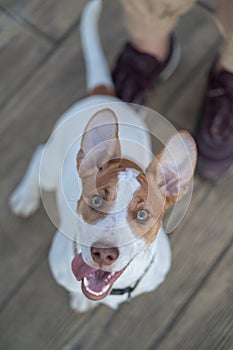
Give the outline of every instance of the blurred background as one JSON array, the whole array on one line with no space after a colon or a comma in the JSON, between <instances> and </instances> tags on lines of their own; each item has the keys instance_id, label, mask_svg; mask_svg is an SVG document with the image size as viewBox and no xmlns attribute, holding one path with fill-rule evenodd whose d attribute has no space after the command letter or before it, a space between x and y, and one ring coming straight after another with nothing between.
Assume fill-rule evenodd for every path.
<instances>
[{"instance_id":1,"label":"blurred background","mask_svg":"<svg viewBox=\"0 0 233 350\"><path fill-rule=\"evenodd\" d=\"M50 244L55 231L43 208L27 220L12 216L7 205L9 194L20 180L37 145L46 141L55 122L62 113L76 101L85 95L85 72L80 43L79 31L80 15L86 0L0 0L0 151L1 157L0 182L0 350L69 349L206 349L233 349L233 221L232 196L233 178L228 178L216 183L207 182L196 176L193 197L188 213L182 223L170 236L173 253L172 268L166 280L155 292L142 295L123 305L116 311L103 306L81 315L70 310L68 294L56 284L49 270L47 258ZM152 93L147 105L163 114L178 128L187 129L192 133L199 115L208 72L221 42L218 31L211 15L200 6L195 5L191 11L183 16L176 30L182 49L182 60L175 74ZM101 38L107 58L111 66L127 37L124 27L120 3L115 0L105 0L100 25ZM208 1L209 5L214 6L214 1Z\"/></svg>"}]
</instances>

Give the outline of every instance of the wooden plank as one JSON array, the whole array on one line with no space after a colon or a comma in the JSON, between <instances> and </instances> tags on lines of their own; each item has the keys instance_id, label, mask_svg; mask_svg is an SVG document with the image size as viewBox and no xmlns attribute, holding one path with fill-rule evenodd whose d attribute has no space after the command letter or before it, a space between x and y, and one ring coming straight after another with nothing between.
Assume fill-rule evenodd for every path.
<instances>
[{"instance_id":1,"label":"wooden plank","mask_svg":"<svg viewBox=\"0 0 233 350\"><path fill-rule=\"evenodd\" d=\"M31 128L24 124L24 129L15 130L13 127L7 136L1 139L1 160L2 158L1 174L5 173L5 179L1 176L1 208L0 212L1 222L1 236L0 253L3 262L0 267L0 274L2 282L0 286L0 304L1 306L8 301L9 295L14 289L17 284L20 283L24 275L27 274L34 262L44 256L45 242L49 242L51 237L48 233L54 231L48 219L44 221L40 224L42 212L38 213L29 224L24 222L9 215L7 204L7 198L9 194L9 186L7 183L7 178L17 176L17 172L22 164L21 152L22 150L20 142L16 145L17 138L22 139L24 135L24 130ZM1 12L0 23L2 30L0 38L0 46L1 50L0 63L1 74L0 97L0 104L6 102L12 94L22 89L23 84L34 72L51 49L51 44L36 35L25 29L25 27L14 21ZM41 231L33 235L33 228L38 225ZM13 158L11 158L11 152L17 150ZM30 142L27 148L29 152ZM16 172L15 164L18 164Z\"/></svg>"},{"instance_id":2,"label":"wooden plank","mask_svg":"<svg viewBox=\"0 0 233 350\"><path fill-rule=\"evenodd\" d=\"M37 35L25 29L25 27L14 21L3 13L0 11L0 26L1 30L0 39L0 69L1 73L0 96L0 106L9 99L12 94L17 92L21 89L24 82L27 79L32 75L51 48L51 44Z\"/></svg>"},{"instance_id":3,"label":"wooden plank","mask_svg":"<svg viewBox=\"0 0 233 350\"><path fill-rule=\"evenodd\" d=\"M12 127L10 123L14 123L14 129L18 128L22 118L34 129L30 131L37 132L36 125L38 117L41 124L48 122L47 126L40 124L46 131L44 135L48 136L52 126L58 117L73 103L82 97L86 95L85 70L80 45L80 41L79 28L66 40L62 46L58 48L50 58L28 83L24 88L18 91L18 93L1 112L1 117L0 134L5 132L7 127ZM111 65L115 52L118 50L125 38L121 22L111 24L111 31L106 32L105 28L109 26L109 18L108 13L115 13L115 16L119 17L119 4L112 5L107 3L103 10L103 14L101 22L101 36L104 48L108 47L107 57ZM114 49L111 48L114 41Z\"/></svg>"},{"instance_id":4,"label":"wooden plank","mask_svg":"<svg viewBox=\"0 0 233 350\"><path fill-rule=\"evenodd\" d=\"M55 229L47 217L45 212L42 209L29 220L25 220L13 217L9 213L1 219L0 230L1 231L0 246L1 263L0 266L0 277L1 281L0 288L0 310L6 306L11 298L20 286L40 262L46 258L47 258L47 249L49 245Z\"/></svg>"},{"instance_id":5,"label":"wooden plank","mask_svg":"<svg viewBox=\"0 0 233 350\"><path fill-rule=\"evenodd\" d=\"M197 349L226 350L233 349L233 305L232 301L233 295L233 278L232 274L233 258L233 247L231 243L227 253L213 272L209 277L200 291L189 305L183 314L179 318L170 333L166 335L161 345L155 348L159 350Z\"/></svg>"},{"instance_id":6,"label":"wooden plank","mask_svg":"<svg viewBox=\"0 0 233 350\"><path fill-rule=\"evenodd\" d=\"M1 314L0 327L1 338L0 349L17 349L43 349L43 345L48 339L53 338L55 332L57 337L64 326L68 332L72 330L74 326L79 327L87 318L88 314L82 316L75 313L69 309L67 296L64 290L56 285L50 275L46 261L41 264L38 268L34 270L30 280L26 285L26 288L19 289L14 299L9 303L8 308L3 310Z\"/></svg>"},{"instance_id":7,"label":"wooden plank","mask_svg":"<svg viewBox=\"0 0 233 350\"><path fill-rule=\"evenodd\" d=\"M2 6L13 15L20 19L20 18L24 19L31 24L50 37L57 40L64 36L69 30L77 21L86 2L86 0L78 0L80 1L72 0L67 1L65 0L49 0L51 1L43 0L19 0L4 0L0 2Z\"/></svg>"}]
</instances>

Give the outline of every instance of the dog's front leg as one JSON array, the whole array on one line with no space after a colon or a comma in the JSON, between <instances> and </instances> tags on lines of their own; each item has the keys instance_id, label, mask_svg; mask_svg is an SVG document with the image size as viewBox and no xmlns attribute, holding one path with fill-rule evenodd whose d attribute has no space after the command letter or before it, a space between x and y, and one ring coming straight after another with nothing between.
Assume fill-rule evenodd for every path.
<instances>
[{"instance_id":1,"label":"dog's front leg","mask_svg":"<svg viewBox=\"0 0 233 350\"><path fill-rule=\"evenodd\" d=\"M9 199L9 204L11 209L14 214L26 217L32 214L39 207L40 201L39 179L40 163L44 147L45 146L41 145L36 150L30 162L29 166L23 179L19 185L16 188L11 195Z\"/></svg>"}]
</instances>

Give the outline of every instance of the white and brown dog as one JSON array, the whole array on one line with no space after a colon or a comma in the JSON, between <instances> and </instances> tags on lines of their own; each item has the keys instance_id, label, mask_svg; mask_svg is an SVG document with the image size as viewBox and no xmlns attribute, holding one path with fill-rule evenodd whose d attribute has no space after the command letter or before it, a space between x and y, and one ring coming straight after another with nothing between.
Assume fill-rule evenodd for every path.
<instances>
[{"instance_id":1,"label":"white and brown dog","mask_svg":"<svg viewBox=\"0 0 233 350\"><path fill-rule=\"evenodd\" d=\"M71 293L71 307L81 312L85 311L101 302L115 308L129 297L153 290L163 281L170 267L171 261L171 254L169 242L162 226L162 218L166 209L182 197L188 190L195 166L196 158L196 148L191 136L183 130L171 137L164 148L155 159L152 155L150 138L145 124L139 114L130 106L123 103L111 94L113 84L109 70L102 52L97 33L97 27L101 6L101 0L95 0L88 3L82 16L81 31L84 54L87 70L88 90L93 92L88 97L76 103L62 116L55 127L54 132L46 145L40 146L35 153L23 180L10 197L10 205L13 212L18 215L28 216L38 208L40 199L40 188L44 190L56 190L60 220L59 229L53 241L49 256L49 261L52 272L58 283L66 288Z\"/></svg>"}]
</instances>

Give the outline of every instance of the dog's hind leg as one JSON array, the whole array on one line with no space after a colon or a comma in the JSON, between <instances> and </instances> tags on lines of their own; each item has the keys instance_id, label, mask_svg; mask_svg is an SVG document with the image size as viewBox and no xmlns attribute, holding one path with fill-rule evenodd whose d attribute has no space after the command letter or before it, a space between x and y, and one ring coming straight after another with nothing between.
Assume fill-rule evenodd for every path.
<instances>
[{"instance_id":1,"label":"dog's hind leg","mask_svg":"<svg viewBox=\"0 0 233 350\"><path fill-rule=\"evenodd\" d=\"M16 188L11 195L9 199L9 204L11 209L14 214L26 217L32 214L39 207L40 201L39 177L40 164L44 146L42 145L37 148L30 162L29 166L23 179L19 185Z\"/></svg>"},{"instance_id":2,"label":"dog's hind leg","mask_svg":"<svg viewBox=\"0 0 233 350\"><path fill-rule=\"evenodd\" d=\"M83 12L81 20L81 38L84 58L86 66L87 84L87 91L94 95L97 88L103 89L103 94L107 94L114 95L114 86L109 68L102 49L98 33L98 23L101 11L102 5L102 0L90 0L87 4ZM107 90L110 93L106 93Z\"/></svg>"},{"instance_id":3,"label":"dog's hind leg","mask_svg":"<svg viewBox=\"0 0 233 350\"><path fill-rule=\"evenodd\" d=\"M60 171L63 159L60 151L62 134L59 128L57 128L57 132L54 132L47 143L39 146L34 153L28 167L23 179L10 196L9 201L9 205L13 213L20 216L27 217L37 210L40 203L40 189L47 191L52 191L56 190L58 183Z\"/></svg>"}]
</instances>

